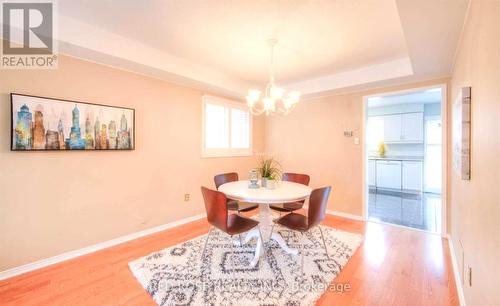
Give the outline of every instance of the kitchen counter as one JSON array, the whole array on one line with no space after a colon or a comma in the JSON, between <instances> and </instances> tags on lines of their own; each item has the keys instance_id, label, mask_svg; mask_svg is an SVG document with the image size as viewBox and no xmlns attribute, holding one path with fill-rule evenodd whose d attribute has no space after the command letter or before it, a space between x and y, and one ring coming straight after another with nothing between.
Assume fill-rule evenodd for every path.
<instances>
[{"instance_id":1,"label":"kitchen counter","mask_svg":"<svg viewBox=\"0 0 500 306\"><path fill-rule=\"evenodd\" d=\"M423 172L424 160L423 156L416 155L398 156L395 155L382 158L375 156L370 156L367 164L368 180L369 186L382 189L399 190L417 192L422 192L423 182Z\"/></svg>"},{"instance_id":2,"label":"kitchen counter","mask_svg":"<svg viewBox=\"0 0 500 306\"><path fill-rule=\"evenodd\" d=\"M372 160L385 160L392 161L390 160L399 161L422 161L422 163L424 159L423 156L402 156L384 157L380 157L372 156L367 159Z\"/></svg>"}]
</instances>

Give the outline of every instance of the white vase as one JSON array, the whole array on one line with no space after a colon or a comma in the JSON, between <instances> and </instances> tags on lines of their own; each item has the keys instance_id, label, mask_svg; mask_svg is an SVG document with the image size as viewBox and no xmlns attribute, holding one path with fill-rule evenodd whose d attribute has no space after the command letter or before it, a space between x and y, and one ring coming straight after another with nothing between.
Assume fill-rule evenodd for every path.
<instances>
[{"instance_id":1,"label":"white vase","mask_svg":"<svg viewBox=\"0 0 500 306\"><path fill-rule=\"evenodd\" d=\"M270 189L275 189L276 187L276 180L270 179L266 179L268 178L264 179L265 183L265 188Z\"/></svg>"}]
</instances>

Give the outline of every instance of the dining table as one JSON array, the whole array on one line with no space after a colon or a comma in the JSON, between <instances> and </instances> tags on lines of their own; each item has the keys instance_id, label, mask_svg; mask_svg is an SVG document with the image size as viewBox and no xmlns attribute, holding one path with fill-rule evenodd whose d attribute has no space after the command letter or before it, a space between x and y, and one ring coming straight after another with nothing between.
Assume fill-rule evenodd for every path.
<instances>
[{"instance_id":1,"label":"dining table","mask_svg":"<svg viewBox=\"0 0 500 306\"><path fill-rule=\"evenodd\" d=\"M226 195L227 198L243 202L259 204L259 212L258 217L259 221L259 228L255 228L249 231L244 238L244 244L248 243L251 239L256 238L257 240L254 257L249 265L252 267L256 266L260 258L264 253L264 244L268 244L272 240L276 241L279 246L286 252L293 255L297 255L299 250L289 247L282 236L276 231L272 231L273 221L270 205L275 204L281 204L301 201L308 198L312 191L310 187L298 183L286 181L277 181L274 189L269 189L264 187L254 188L250 188L250 181L246 180L240 180L226 183L220 186L218 190ZM260 228L262 236L258 233Z\"/></svg>"}]
</instances>

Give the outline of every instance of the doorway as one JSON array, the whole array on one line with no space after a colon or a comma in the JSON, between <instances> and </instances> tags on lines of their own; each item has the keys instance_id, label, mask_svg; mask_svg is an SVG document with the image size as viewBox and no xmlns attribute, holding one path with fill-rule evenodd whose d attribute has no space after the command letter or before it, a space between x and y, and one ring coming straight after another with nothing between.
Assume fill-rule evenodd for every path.
<instances>
[{"instance_id":1,"label":"doorway","mask_svg":"<svg viewBox=\"0 0 500 306\"><path fill-rule=\"evenodd\" d=\"M444 123L446 114L445 85L428 87L364 97L365 122L364 127L364 216L369 221L387 223L440 234L445 232L446 212L445 206L446 192L443 188L445 180L446 152L444 144L446 137Z\"/></svg>"}]
</instances>

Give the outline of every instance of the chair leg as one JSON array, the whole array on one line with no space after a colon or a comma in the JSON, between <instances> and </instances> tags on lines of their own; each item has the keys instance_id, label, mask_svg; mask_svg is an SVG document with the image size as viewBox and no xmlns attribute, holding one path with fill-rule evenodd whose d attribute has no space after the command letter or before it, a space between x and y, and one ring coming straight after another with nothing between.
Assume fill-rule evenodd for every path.
<instances>
[{"instance_id":1,"label":"chair leg","mask_svg":"<svg viewBox=\"0 0 500 306\"><path fill-rule=\"evenodd\" d=\"M328 259L330 259L330 257L328 253L327 247L325 242L323 232L320 226L318 226L318 227L320 231L323 244L325 251L326 254Z\"/></svg>"},{"instance_id":2,"label":"chair leg","mask_svg":"<svg viewBox=\"0 0 500 306\"><path fill-rule=\"evenodd\" d=\"M271 240L275 224L274 222L273 222L270 233L269 238L269 242ZM259 230L260 232L260 229Z\"/></svg>"},{"instance_id":3,"label":"chair leg","mask_svg":"<svg viewBox=\"0 0 500 306\"><path fill-rule=\"evenodd\" d=\"M212 226L209 228L209 232L208 232L206 240L204 246L202 253L202 257L201 255L202 260L203 260L205 252L209 239L210 235L212 231L213 227Z\"/></svg>"},{"instance_id":4,"label":"chair leg","mask_svg":"<svg viewBox=\"0 0 500 306\"><path fill-rule=\"evenodd\" d=\"M243 247L242 238L241 240L241 235L239 235L240 248L242 245ZM240 215L239 207L236 211L236 214L239 215Z\"/></svg>"},{"instance_id":5,"label":"chair leg","mask_svg":"<svg viewBox=\"0 0 500 306\"><path fill-rule=\"evenodd\" d=\"M304 249L303 249L300 251L301 255L301 284L304 283L304 270L303 272L304 268ZM302 236L304 235L303 231L302 233L301 231ZM304 247L303 244L302 247Z\"/></svg>"},{"instance_id":6,"label":"chair leg","mask_svg":"<svg viewBox=\"0 0 500 306\"><path fill-rule=\"evenodd\" d=\"M232 275L233 273L233 279L235 279L236 267L234 260L234 259L236 255L235 251L234 250L234 243L232 243L233 237L234 236L230 236L231 238L231 252L232 258L231 262L233 270Z\"/></svg>"},{"instance_id":7,"label":"chair leg","mask_svg":"<svg viewBox=\"0 0 500 306\"><path fill-rule=\"evenodd\" d=\"M240 246L241 248L243 245L241 234L237 235L239 236Z\"/></svg>"}]
</instances>

